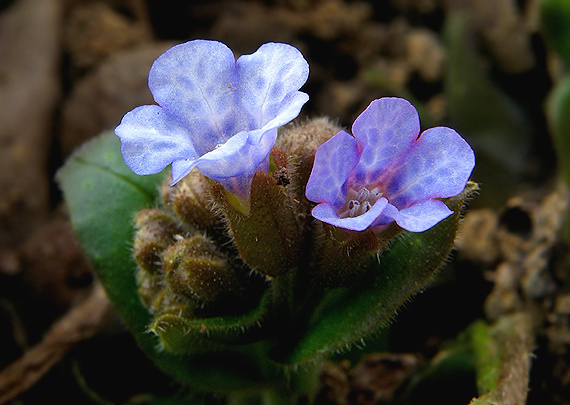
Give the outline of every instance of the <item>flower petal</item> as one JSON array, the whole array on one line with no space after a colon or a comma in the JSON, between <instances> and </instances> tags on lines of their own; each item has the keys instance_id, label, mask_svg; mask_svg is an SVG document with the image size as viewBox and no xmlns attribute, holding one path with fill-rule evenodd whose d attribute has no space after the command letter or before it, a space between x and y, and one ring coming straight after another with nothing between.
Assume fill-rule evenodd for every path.
<instances>
[{"instance_id":1,"label":"flower petal","mask_svg":"<svg viewBox=\"0 0 570 405\"><path fill-rule=\"evenodd\" d=\"M236 93L241 109L247 116L249 130L265 127L277 127L283 125L298 116L302 106L308 99L308 95L298 91L308 78L309 70L308 64L299 51L292 46L280 43L269 43L262 45L254 54L241 56L237 62L238 83Z\"/></svg>"},{"instance_id":2,"label":"flower petal","mask_svg":"<svg viewBox=\"0 0 570 405\"><path fill-rule=\"evenodd\" d=\"M312 216L323 222L328 223L334 226L350 230L359 231L363 231L372 225L382 213L382 212L389 202L384 198L379 198L369 211L362 215L356 217L340 218L338 216L335 209L330 205L325 203L317 205L312 211Z\"/></svg>"},{"instance_id":3,"label":"flower petal","mask_svg":"<svg viewBox=\"0 0 570 405\"><path fill-rule=\"evenodd\" d=\"M425 131L402 162L400 167L396 168L392 178L388 182L386 193L391 203L401 210L421 201L432 198L445 198L457 195L462 191L473 170L475 163L474 152L466 141L455 131L446 127L437 127Z\"/></svg>"},{"instance_id":4,"label":"flower petal","mask_svg":"<svg viewBox=\"0 0 570 405\"><path fill-rule=\"evenodd\" d=\"M136 174L156 173L172 162L173 185L196 167L213 180L220 182L232 192L248 200L252 176L259 170L267 171L269 167L269 155L277 137L277 128L296 117L309 96L297 90L307 81L309 68L301 53L291 45L271 43L263 45L253 55L245 55L236 62L232 51L225 45L217 41L195 40L171 48L155 61L149 74L149 86L158 106L147 106L136 109L126 115L115 133L122 138L124 159Z\"/></svg>"},{"instance_id":5,"label":"flower petal","mask_svg":"<svg viewBox=\"0 0 570 405\"><path fill-rule=\"evenodd\" d=\"M196 151L201 155L214 149L218 144L222 144L239 131L247 129L245 121L235 108L235 86L238 80L236 73L234 53L225 45L217 41L195 40L172 47L154 62L149 74L149 86L156 102L161 106L182 125L186 128Z\"/></svg>"},{"instance_id":6,"label":"flower petal","mask_svg":"<svg viewBox=\"0 0 570 405\"><path fill-rule=\"evenodd\" d=\"M448 217L453 213L442 201L436 200L426 200L405 209L399 210L390 204L386 207L382 216L394 219L400 227L411 232L422 232L431 228L444 219ZM384 219L383 224L388 223Z\"/></svg>"},{"instance_id":7,"label":"flower petal","mask_svg":"<svg viewBox=\"0 0 570 405\"><path fill-rule=\"evenodd\" d=\"M380 180L384 176L388 174L391 167L401 159L409 150L418 136L420 130L419 117L416 110L407 100L399 98L381 98L372 102L367 108L355 121L352 128L352 132L363 150L361 159L354 173L354 180L356 185L369 185Z\"/></svg>"},{"instance_id":8,"label":"flower petal","mask_svg":"<svg viewBox=\"0 0 570 405\"><path fill-rule=\"evenodd\" d=\"M115 130L116 135L121 139L122 143L121 151L126 164L135 173L139 175L148 175L158 173L164 169L167 165L177 160L196 159L198 155L189 139L186 131L178 122L174 120L159 106L141 106L126 114L119 125Z\"/></svg>"},{"instance_id":9,"label":"flower petal","mask_svg":"<svg viewBox=\"0 0 570 405\"><path fill-rule=\"evenodd\" d=\"M272 128L268 130L262 128L254 131L244 131L237 134L220 147L206 154L199 158L196 167L207 177L222 184L231 193L244 197L249 195L252 178L257 171L267 172L270 153L277 137L277 128ZM259 139L259 142L251 142Z\"/></svg>"},{"instance_id":10,"label":"flower petal","mask_svg":"<svg viewBox=\"0 0 570 405\"><path fill-rule=\"evenodd\" d=\"M172 163L172 174L171 172L172 180L170 186L174 185L181 180L186 176L197 166L198 160L177 160Z\"/></svg>"},{"instance_id":11,"label":"flower petal","mask_svg":"<svg viewBox=\"0 0 570 405\"><path fill-rule=\"evenodd\" d=\"M318 148L315 157L314 165L307 185L305 194L308 199L314 202L328 204L335 210L340 209L346 202L347 195L346 182L349 175L358 162L360 155L357 142L352 136L345 132L341 131Z\"/></svg>"}]
</instances>

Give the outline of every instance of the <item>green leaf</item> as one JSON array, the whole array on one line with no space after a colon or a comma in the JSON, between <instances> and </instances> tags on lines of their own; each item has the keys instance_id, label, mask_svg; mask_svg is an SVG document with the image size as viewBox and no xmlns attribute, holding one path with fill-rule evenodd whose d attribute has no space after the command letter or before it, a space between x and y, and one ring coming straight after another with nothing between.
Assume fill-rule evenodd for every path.
<instances>
[{"instance_id":1,"label":"green leaf","mask_svg":"<svg viewBox=\"0 0 570 405\"><path fill-rule=\"evenodd\" d=\"M570 3L566 0L541 0L539 1L542 26L552 46L565 62L567 66L570 66Z\"/></svg>"},{"instance_id":2,"label":"green leaf","mask_svg":"<svg viewBox=\"0 0 570 405\"><path fill-rule=\"evenodd\" d=\"M124 164L120 151L120 141L112 132L108 132L88 143L70 158L57 174L57 179L63 191L73 226L79 240L92 263L110 299L143 349L162 370L170 374L177 380L198 390L220 392L246 388L268 382L274 376L273 371L263 374L251 353L246 351L224 352L211 355L179 356L158 349L158 338L147 331L152 320L138 297L135 276L136 265L132 257L133 221L135 213L142 209L154 206L159 195L158 187L165 177L164 173L152 176L137 176Z\"/></svg>"},{"instance_id":3,"label":"green leaf","mask_svg":"<svg viewBox=\"0 0 570 405\"><path fill-rule=\"evenodd\" d=\"M447 203L454 214L432 229L422 233L412 233L406 232L395 242L387 253L381 256L379 265L370 273L370 277L355 286L336 289L328 293L317 307L304 332L292 346L278 346L273 353L276 359L286 364L296 364L314 361L358 342L388 323L395 315L397 311L406 301L426 287L433 275L447 258L453 246L459 223L460 211L466 198L477 189L477 184L469 182L464 192L459 196L448 200Z\"/></svg>"},{"instance_id":4,"label":"green leaf","mask_svg":"<svg viewBox=\"0 0 570 405\"><path fill-rule=\"evenodd\" d=\"M124 164L120 151L120 140L110 131L86 144L67 161L57 174L57 179L62 189L75 232L85 251L97 271L99 277L116 309L123 314L128 314L126 320L133 330L145 329L149 320L148 312L141 304L135 288L134 264L131 251L134 214L141 209L154 205L157 194L157 189L165 175L145 176L137 176Z\"/></svg>"}]
</instances>

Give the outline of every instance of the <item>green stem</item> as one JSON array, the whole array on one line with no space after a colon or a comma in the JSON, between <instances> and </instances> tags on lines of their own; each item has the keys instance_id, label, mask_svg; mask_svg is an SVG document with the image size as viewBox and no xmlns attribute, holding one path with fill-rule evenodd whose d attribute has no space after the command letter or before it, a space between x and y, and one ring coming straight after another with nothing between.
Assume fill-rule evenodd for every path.
<instances>
[{"instance_id":1,"label":"green stem","mask_svg":"<svg viewBox=\"0 0 570 405\"><path fill-rule=\"evenodd\" d=\"M297 269L291 269L290 271L278 276L271 280L271 289L274 306L281 315L280 324L289 324L293 318L297 308L295 288L297 278Z\"/></svg>"}]
</instances>

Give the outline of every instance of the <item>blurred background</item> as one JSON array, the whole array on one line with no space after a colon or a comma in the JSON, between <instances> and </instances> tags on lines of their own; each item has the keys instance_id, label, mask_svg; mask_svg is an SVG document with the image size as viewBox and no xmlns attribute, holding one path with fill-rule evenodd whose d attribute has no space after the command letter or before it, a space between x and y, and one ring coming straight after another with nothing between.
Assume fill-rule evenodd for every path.
<instances>
[{"instance_id":1,"label":"blurred background","mask_svg":"<svg viewBox=\"0 0 570 405\"><path fill-rule=\"evenodd\" d=\"M10 390L13 403L43 403L45 398L56 398L62 403L144 403L155 395L169 395L181 390L153 368L109 309L95 316L87 310L78 317L86 321L88 333L66 342L61 321L91 293L95 278L74 237L54 177L58 168L82 143L119 124L121 117L136 106L154 103L146 82L152 61L172 45L195 38L214 39L226 43L237 55L252 53L265 42L285 42L298 47L310 64L311 74L303 90L311 96L299 119L327 116L349 129L354 119L375 98L395 96L408 98L419 110L423 129L444 124L455 129L476 149L477 167L472 179L480 184L481 192L471 203L454 259L434 286L411 303L390 330L391 352L400 354L391 370L385 362L330 365L320 400L324 403L377 403L384 392L390 399L411 370L432 360L443 342L453 338L475 319L497 319L504 314L523 309L533 313L538 357L533 366L529 403L570 403L570 375L568 368L570 297L566 293L565 241L558 237L565 220L568 197L558 185L560 179L552 132L558 127L547 107L551 92L564 76L564 64L554 51L540 11L541 0L260 0L256 1L84 0L0 0L0 348L0 370L11 365L32 347L45 348L21 366L0 371L0 397ZM458 396L437 403L467 403L477 393L467 384ZM54 361L45 360L54 352L46 349L44 336L52 336L58 348ZM367 383L379 374L387 387Z\"/></svg>"}]
</instances>

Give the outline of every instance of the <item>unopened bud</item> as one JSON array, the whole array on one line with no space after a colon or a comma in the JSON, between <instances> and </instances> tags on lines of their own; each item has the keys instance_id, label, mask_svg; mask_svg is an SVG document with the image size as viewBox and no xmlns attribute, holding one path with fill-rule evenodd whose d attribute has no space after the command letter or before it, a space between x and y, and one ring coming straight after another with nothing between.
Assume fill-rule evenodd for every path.
<instances>
[{"instance_id":1,"label":"unopened bud","mask_svg":"<svg viewBox=\"0 0 570 405\"><path fill-rule=\"evenodd\" d=\"M326 117L309 120L301 124L295 124L287 126L280 135L276 143L275 147L284 151L287 156L287 171L289 178L288 191L297 203L297 211L303 213L304 217L309 212L312 205L305 197L305 188L312 170L316 151L325 142L343 129L332 122Z\"/></svg>"},{"instance_id":2,"label":"unopened bud","mask_svg":"<svg viewBox=\"0 0 570 405\"><path fill-rule=\"evenodd\" d=\"M290 166L289 171L293 170L299 178L298 183L303 186L306 184L311 172L314 160L315 153L320 146L342 130L342 128L325 117L309 120L299 125L291 125L286 127L280 135L275 146L283 150L287 155Z\"/></svg>"},{"instance_id":3,"label":"unopened bud","mask_svg":"<svg viewBox=\"0 0 570 405\"><path fill-rule=\"evenodd\" d=\"M272 278L286 273L298 266L298 261L301 255L302 225L299 221L295 203L284 189L286 186L278 185L275 178L258 172L253 179L251 189L251 205L249 215L235 209L228 200L227 194L221 185L213 185L212 194L225 216L235 244L239 252L240 258L254 271L268 278Z\"/></svg>"},{"instance_id":4,"label":"unopened bud","mask_svg":"<svg viewBox=\"0 0 570 405\"><path fill-rule=\"evenodd\" d=\"M321 118L311 119L303 123L290 125L284 128L278 139L275 146L280 149L284 150L289 156L313 156L321 145L343 129L326 117Z\"/></svg>"},{"instance_id":5,"label":"unopened bud","mask_svg":"<svg viewBox=\"0 0 570 405\"><path fill-rule=\"evenodd\" d=\"M211 200L210 191L210 184L207 179L198 170L194 170L174 186L170 186L168 182L164 182L161 192L164 203L172 209L180 219L184 223L189 225L198 230L209 232L213 229L218 229L222 226L220 219L212 208L213 204Z\"/></svg>"},{"instance_id":6,"label":"unopened bud","mask_svg":"<svg viewBox=\"0 0 570 405\"><path fill-rule=\"evenodd\" d=\"M224 255L218 251L214 243L202 235L197 235L190 238L180 240L164 252L163 256L164 262L165 280L170 289L175 293L191 298L201 305L206 305L214 303L229 297L233 297L241 293L244 283Z\"/></svg>"},{"instance_id":7,"label":"unopened bud","mask_svg":"<svg viewBox=\"0 0 570 405\"><path fill-rule=\"evenodd\" d=\"M182 317L189 320L194 314L195 310L198 306L194 301L186 297L175 294L168 288L164 288L156 296L149 309L154 314L158 316L163 315L170 314Z\"/></svg>"},{"instance_id":8,"label":"unopened bud","mask_svg":"<svg viewBox=\"0 0 570 405\"><path fill-rule=\"evenodd\" d=\"M175 241L175 235L183 234L183 229L176 222L173 217L166 212L153 209L140 211L135 218L135 227L137 231L135 235L134 246L134 253L135 259L140 268L150 273L156 274L161 271L162 265L162 252Z\"/></svg>"}]
</instances>

